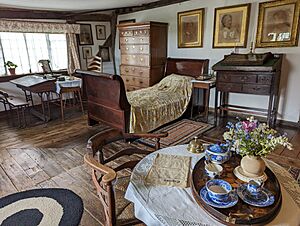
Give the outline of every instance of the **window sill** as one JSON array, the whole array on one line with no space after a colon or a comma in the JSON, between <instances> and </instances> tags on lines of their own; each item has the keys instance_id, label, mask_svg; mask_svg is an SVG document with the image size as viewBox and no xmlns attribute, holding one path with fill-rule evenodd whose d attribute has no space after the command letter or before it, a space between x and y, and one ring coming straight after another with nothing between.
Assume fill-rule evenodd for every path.
<instances>
[{"instance_id":1,"label":"window sill","mask_svg":"<svg viewBox=\"0 0 300 226\"><path fill-rule=\"evenodd\" d=\"M8 75L3 75L1 76L0 74L0 82L7 82L11 80L19 78L24 76L33 75L38 75L36 74L41 75L46 73L40 72L36 72L38 73L28 73L24 74ZM53 73L55 73L68 74L67 70L60 70L56 71L53 71Z\"/></svg>"}]
</instances>

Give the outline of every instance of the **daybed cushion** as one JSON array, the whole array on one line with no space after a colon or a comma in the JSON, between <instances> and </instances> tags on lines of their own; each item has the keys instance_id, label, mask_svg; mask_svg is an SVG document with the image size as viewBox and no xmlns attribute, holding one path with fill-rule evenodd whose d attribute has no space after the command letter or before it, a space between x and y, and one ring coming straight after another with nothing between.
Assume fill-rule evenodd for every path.
<instances>
[{"instance_id":1,"label":"daybed cushion","mask_svg":"<svg viewBox=\"0 0 300 226\"><path fill-rule=\"evenodd\" d=\"M163 79L157 84L151 87L126 93L128 100L131 105L130 126L130 133L145 133L153 130L157 128L162 125L174 120L180 117L186 110L192 94L192 85L191 81L193 78L189 76L185 76L181 75L171 74Z\"/></svg>"}]
</instances>

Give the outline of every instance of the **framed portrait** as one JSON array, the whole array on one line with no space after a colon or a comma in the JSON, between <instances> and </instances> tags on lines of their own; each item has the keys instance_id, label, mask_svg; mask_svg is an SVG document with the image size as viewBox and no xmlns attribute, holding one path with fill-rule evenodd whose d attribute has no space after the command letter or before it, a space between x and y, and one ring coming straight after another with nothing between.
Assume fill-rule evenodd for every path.
<instances>
[{"instance_id":1,"label":"framed portrait","mask_svg":"<svg viewBox=\"0 0 300 226\"><path fill-rule=\"evenodd\" d=\"M106 38L106 32L105 25L97 25L95 26L96 30L96 36L97 40L105 40Z\"/></svg>"},{"instance_id":2,"label":"framed portrait","mask_svg":"<svg viewBox=\"0 0 300 226\"><path fill-rule=\"evenodd\" d=\"M109 62L110 60L110 54L109 47L99 46L99 51L97 55L101 57L103 62Z\"/></svg>"},{"instance_id":3,"label":"framed portrait","mask_svg":"<svg viewBox=\"0 0 300 226\"><path fill-rule=\"evenodd\" d=\"M93 38L92 34L91 25L89 24L80 24L80 29L79 40L79 44L82 45L93 45Z\"/></svg>"},{"instance_id":4,"label":"framed portrait","mask_svg":"<svg viewBox=\"0 0 300 226\"><path fill-rule=\"evenodd\" d=\"M193 48L202 47L203 45L203 30L204 12L204 8L200 8L202 9L198 9L189 11L182 12L178 12L177 16L178 24L178 48Z\"/></svg>"},{"instance_id":5,"label":"framed portrait","mask_svg":"<svg viewBox=\"0 0 300 226\"><path fill-rule=\"evenodd\" d=\"M242 47L246 47L247 43L247 39L248 33L250 12L251 8L251 4L244 4L240 5L236 5L227 7L215 8L214 21L213 47L214 48L227 48Z\"/></svg>"},{"instance_id":6,"label":"framed portrait","mask_svg":"<svg viewBox=\"0 0 300 226\"><path fill-rule=\"evenodd\" d=\"M284 0L280 1L263 2L259 4L259 13L256 37L256 47L289 47L298 45L299 29L299 24L300 2L293 0Z\"/></svg>"},{"instance_id":7,"label":"framed portrait","mask_svg":"<svg viewBox=\"0 0 300 226\"><path fill-rule=\"evenodd\" d=\"M90 47L82 47L83 59L88 59L92 58L92 48Z\"/></svg>"}]
</instances>

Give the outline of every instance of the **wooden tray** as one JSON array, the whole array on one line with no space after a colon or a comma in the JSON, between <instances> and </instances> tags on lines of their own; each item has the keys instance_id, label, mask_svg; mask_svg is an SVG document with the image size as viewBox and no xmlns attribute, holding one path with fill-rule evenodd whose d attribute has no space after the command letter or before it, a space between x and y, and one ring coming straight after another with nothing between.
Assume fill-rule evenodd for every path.
<instances>
[{"instance_id":1,"label":"wooden tray","mask_svg":"<svg viewBox=\"0 0 300 226\"><path fill-rule=\"evenodd\" d=\"M240 198L237 204L230 208L223 209L217 208L210 206L204 202L201 198L199 194L200 189L202 188L209 179L205 172L204 166L205 166L203 157L195 166L193 171L191 175L191 186L193 195L198 204L211 216L216 220L224 224L229 225L264 225L274 219L278 213L281 207L282 198L281 193L280 185L276 177L272 171L267 167L265 173L267 174L268 178L264 185L264 187L271 191L275 196L275 201L273 205L266 207L258 207L252 206L243 202ZM225 180L231 184L233 188L237 188L242 181L236 178L233 173L233 169L240 164L241 157L235 154L230 160L223 164L223 171L220 179ZM248 217L250 213L254 217Z\"/></svg>"}]
</instances>

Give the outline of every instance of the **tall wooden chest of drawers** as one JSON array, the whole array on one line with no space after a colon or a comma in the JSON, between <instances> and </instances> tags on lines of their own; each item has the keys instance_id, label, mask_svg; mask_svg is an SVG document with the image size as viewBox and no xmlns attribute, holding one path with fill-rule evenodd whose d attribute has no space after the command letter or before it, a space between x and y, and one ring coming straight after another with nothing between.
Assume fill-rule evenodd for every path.
<instances>
[{"instance_id":1,"label":"tall wooden chest of drawers","mask_svg":"<svg viewBox=\"0 0 300 226\"><path fill-rule=\"evenodd\" d=\"M125 84L126 91L131 91L136 90L154 85L162 79L164 72L164 67L167 56L167 46L168 24L156 22L147 22L143 23L122 24L118 25L120 37L120 44L121 58L120 73Z\"/></svg>"},{"instance_id":2,"label":"tall wooden chest of drawers","mask_svg":"<svg viewBox=\"0 0 300 226\"><path fill-rule=\"evenodd\" d=\"M217 112L219 109L223 113L230 110L243 112L251 114L263 115L267 116L267 121L269 125L274 126L276 122L279 97L279 86L281 73L282 55L271 54L269 58L265 62L260 65L250 65L254 62L249 62L244 65L232 65L224 64L227 56L211 68L217 72L216 83L215 108L215 122L216 124ZM261 95L269 96L268 106L265 108L255 108L246 106L228 105L228 93L237 93ZM245 104L247 106L247 99L243 96ZM218 93L220 93L220 105L218 105L219 98Z\"/></svg>"}]
</instances>

